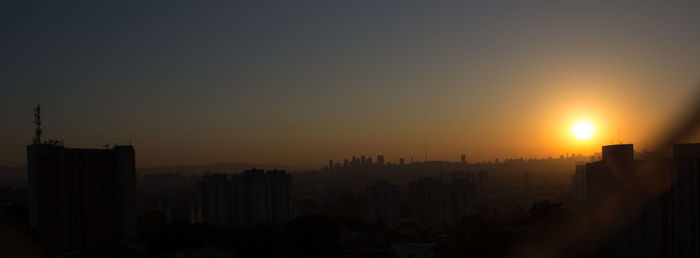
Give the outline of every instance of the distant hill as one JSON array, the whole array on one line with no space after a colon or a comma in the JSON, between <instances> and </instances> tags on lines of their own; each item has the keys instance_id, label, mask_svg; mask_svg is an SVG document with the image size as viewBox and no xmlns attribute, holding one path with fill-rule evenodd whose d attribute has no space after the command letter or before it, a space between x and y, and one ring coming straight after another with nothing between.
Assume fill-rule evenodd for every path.
<instances>
[{"instance_id":1,"label":"distant hill","mask_svg":"<svg viewBox=\"0 0 700 258\"><path fill-rule=\"evenodd\" d=\"M11 186L26 186L27 179L26 176L26 167L16 167L0 166L0 187Z\"/></svg>"},{"instance_id":2,"label":"distant hill","mask_svg":"<svg viewBox=\"0 0 700 258\"><path fill-rule=\"evenodd\" d=\"M137 174L152 174L174 172L191 175L198 175L202 174L206 171L213 173L239 173L252 168L264 169L266 170L275 168L285 170L289 172L301 171L308 170L308 168L282 165L254 164L248 163L216 163L218 164L198 165L191 165L169 166L145 168L137 168L136 170Z\"/></svg>"}]
</instances>

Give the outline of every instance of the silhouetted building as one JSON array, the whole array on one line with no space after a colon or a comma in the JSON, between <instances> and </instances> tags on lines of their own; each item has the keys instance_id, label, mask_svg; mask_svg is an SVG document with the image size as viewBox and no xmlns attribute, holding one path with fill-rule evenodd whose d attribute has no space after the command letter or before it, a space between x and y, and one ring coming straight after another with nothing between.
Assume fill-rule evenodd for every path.
<instances>
[{"instance_id":1,"label":"silhouetted building","mask_svg":"<svg viewBox=\"0 0 700 258\"><path fill-rule=\"evenodd\" d=\"M451 207L450 208L451 212L449 222L454 223L460 220L462 217L476 213L476 201L477 193L476 184L470 182L465 179L453 179L449 186L450 195L449 199Z\"/></svg>"},{"instance_id":2,"label":"silhouetted building","mask_svg":"<svg viewBox=\"0 0 700 258\"><path fill-rule=\"evenodd\" d=\"M625 215L624 219L625 223L616 223L600 230L608 230L609 234L614 236L603 251L605 256L624 257L661 257L663 253L663 227L661 198L646 203L640 212ZM633 159L633 144L621 144L604 146L602 160L597 162L587 163L585 168L586 194L585 206L591 207L607 201L613 195L621 196L619 192L626 180L635 180L642 162ZM637 209L634 202L623 202L618 203L618 208L624 211L633 211ZM665 173L665 171L658 171L658 173Z\"/></svg>"},{"instance_id":3,"label":"silhouetted building","mask_svg":"<svg viewBox=\"0 0 700 258\"><path fill-rule=\"evenodd\" d=\"M404 158L400 158L399 161L399 165L402 166L406 163L405 162Z\"/></svg>"},{"instance_id":4,"label":"silhouetted building","mask_svg":"<svg viewBox=\"0 0 700 258\"><path fill-rule=\"evenodd\" d=\"M367 187L367 201L368 221L373 222L382 221L390 228L397 226L399 222L400 209L399 194L399 187L388 182L384 181L380 181Z\"/></svg>"},{"instance_id":5,"label":"silhouetted building","mask_svg":"<svg viewBox=\"0 0 700 258\"><path fill-rule=\"evenodd\" d=\"M282 170L271 170L267 171L256 169L250 169L240 174L231 176L215 174L211 175L204 175L200 183L200 195L199 199L202 215L202 222L210 224L228 227L233 226L247 226L257 222L266 221L277 223L284 223L291 217L291 177Z\"/></svg>"},{"instance_id":6,"label":"silhouetted building","mask_svg":"<svg viewBox=\"0 0 700 258\"><path fill-rule=\"evenodd\" d=\"M486 170L482 170L478 172L477 183L477 191L484 191L488 186L489 177L488 176L488 171Z\"/></svg>"},{"instance_id":7,"label":"silhouetted building","mask_svg":"<svg viewBox=\"0 0 700 258\"><path fill-rule=\"evenodd\" d=\"M384 156L382 155L378 155L377 158L377 164L381 166L384 165Z\"/></svg>"},{"instance_id":8,"label":"silhouetted building","mask_svg":"<svg viewBox=\"0 0 700 258\"><path fill-rule=\"evenodd\" d=\"M205 173L199 183L200 192L199 193L199 199L201 215L201 222L208 224L228 227L241 225L245 223L247 211L245 206L242 191L243 189L238 178L231 178L227 175L221 174L211 174Z\"/></svg>"},{"instance_id":9,"label":"silhouetted building","mask_svg":"<svg viewBox=\"0 0 700 258\"><path fill-rule=\"evenodd\" d=\"M467 163L466 160L466 156L465 154L461 154L460 158L460 162L461 164L465 164Z\"/></svg>"},{"instance_id":10,"label":"silhouetted building","mask_svg":"<svg viewBox=\"0 0 700 258\"><path fill-rule=\"evenodd\" d=\"M40 241L50 250L56 252L68 250L84 250L122 247L136 238L135 165L134 150L132 146L116 146L111 149L89 149L67 148L54 144L34 144L27 147L28 194L31 213L30 225L32 229L37 231Z\"/></svg>"},{"instance_id":11,"label":"silhouetted building","mask_svg":"<svg viewBox=\"0 0 700 258\"><path fill-rule=\"evenodd\" d=\"M586 183L587 202L590 204L602 200L621 185L621 180L632 177L641 162L633 160L633 144L623 144L621 145L610 145L602 147L603 151L602 161L587 163L585 167L586 174L585 179Z\"/></svg>"},{"instance_id":12,"label":"silhouetted building","mask_svg":"<svg viewBox=\"0 0 700 258\"><path fill-rule=\"evenodd\" d=\"M275 169L273 170L268 170L266 175L268 184L268 192L269 196L267 201L269 206L268 219L270 221L279 224L285 222L291 218L291 176L287 174L284 170L279 170Z\"/></svg>"},{"instance_id":13,"label":"silhouetted building","mask_svg":"<svg viewBox=\"0 0 700 258\"><path fill-rule=\"evenodd\" d=\"M668 224L667 231L669 238L668 257L696 257L700 256L700 204L699 200L700 196L700 143L692 144L678 144L673 146L673 162L671 166L676 179L669 191L668 198Z\"/></svg>"},{"instance_id":14,"label":"silhouetted building","mask_svg":"<svg viewBox=\"0 0 700 258\"><path fill-rule=\"evenodd\" d=\"M572 177L571 181L572 201L577 203L581 203L585 200L586 196L586 176L585 178L586 164L578 164L575 168L575 173Z\"/></svg>"},{"instance_id":15,"label":"silhouetted building","mask_svg":"<svg viewBox=\"0 0 700 258\"><path fill-rule=\"evenodd\" d=\"M411 219L419 225L425 228L433 228L438 226L443 223L443 208L444 202L442 201L443 197L443 192L441 189L441 185L439 182L427 177L424 177L410 183L409 188L409 194L411 209Z\"/></svg>"},{"instance_id":16,"label":"silhouetted building","mask_svg":"<svg viewBox=\"0 0 700 258\"><path fill-rule=\"evenodd\" d=\"M445 178L443 182L436 181L431 178L424 177L409 183L409 197L411 213L411 218L419 225L425 228L433 229L444 224L452 224L458 221L464 216L470 215L476 212L475 205L477 193L476 184L470 182L466 179L454 179L458 174L469 175L465 173L453 173L453 179L448 183Z\"/></svg>"}]
</instances>

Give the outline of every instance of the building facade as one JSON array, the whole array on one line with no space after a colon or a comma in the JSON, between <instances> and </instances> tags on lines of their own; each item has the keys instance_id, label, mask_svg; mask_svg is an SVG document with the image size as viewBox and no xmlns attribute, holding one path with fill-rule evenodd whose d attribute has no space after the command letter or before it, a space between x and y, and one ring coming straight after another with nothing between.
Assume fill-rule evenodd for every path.
<instances>
[{"instance_id":1,"label":"building facade","mask_svg":"<svg viewBox=\"0 0 700 258\"><path fill-rule=\"evenodd\" d=\"M120 248L136 238L136 220L137 214L135 198L136 187L134 150L132 146L116 146L110 149L87 149L67 148L57 144L34 144L27 147L28 190L31 228L37 232L40 241L52 252L58 252L74 250L87 250Z\"/></svg>"},{"instance_id":2,"label":"building facade","mask_svg":"<svg viewBox=\"0 0 700 258\"><path fill-rule=\"evenodd\" d=\"M259 169L252 169L236 175L205 174L198 185L199 189L198 202L200 206L202 222L208 224L229 227L239 227L248 226L258 222L266 221L276 223L285 223L291 216L291 177L282 170L270 170L266 172Z\"/></svg>"},{"instance_id":3,"label":"building facade","mask_svg":"<svg viewBox=\"0 0 700 258\"><path fill-rule=\"evenodd\" d=\"M399 222L400 209L399 204L399 187L386 181L379 181L374 184L367 187L367 203L368 221L372 223L378 221L382 221L390 228L397 226Z\"/></svg>"}]
</instances>

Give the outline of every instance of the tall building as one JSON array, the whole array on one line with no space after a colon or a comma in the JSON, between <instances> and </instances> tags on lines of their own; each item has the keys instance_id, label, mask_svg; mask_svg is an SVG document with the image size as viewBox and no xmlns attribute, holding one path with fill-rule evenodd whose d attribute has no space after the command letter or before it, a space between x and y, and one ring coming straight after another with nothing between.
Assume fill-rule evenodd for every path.
<instances>
[{"instance_id":1,"label":"tall building","mask_svg":"<svg viewBox=\"0 0 700 258\"><path fill-rule=\"evenodd\" d=\"M633 144L621 144L619 145L610 145L602 147L603 153L602 160L585 164L585 177L586 185L587 201L590 205L603 199L618 188L622 182L620 180L633 177L641 162L633 159Z\"/></svg>"},{"instance_id":2,"label":"tall building","mask_svg":"<svg viewBox=\"0 0 700 258\"><path fill-rule=\"evenodd\" d=\"M384 181L379 181L374 184L367 187L367 203L368 221L371 222L383 221L390 229L398 225L400 209L399 204L399 187L388 182Z\"/></svg>"},{"instance_id":3,"label":"tall building","mask_svg":"<svg viewBox=\"0 0 700 258\"><path fill-rule=\"evenodd\" d=\"M244 202L247 209L246 222L251 223L268 220L268 215L269 201L267 180L264 170L260 169L253 169L249 170L246 170L235 178L240 179L244 194L243 195Z\"/></svg>"},{"instance_id":4,"label":"tall building","mask_svg":"<svg viewBox=\"0 0 700 258\"><path fill-rule=\"evenodd\" d=\"M230 191L231 185L227 175L219 174L215 174L211 175L206 172L199 184L202 193L199 201L202 208L201 213L202 213L201 218L203 223L229 226L231 223L231 218Z\"/></svg>"},{"instance_id":5,"label":"tall building","mask_svg":"<svg viewBox=\"0 0 700 258\"><path fill-rule=\"evenodd\" d=\"M466 160L466 156L465 154L461 154L460 158L460 162L461 164L465 164L467 163Z\"/></svg>"},{"instance_id":6,"label":"tall building","mask_svg":"<svg viewBox=\"0 0 700 258\"><path fill-rule=\"evenodd\" d=\"M477 191L479 191L480 192L485 190L488 186L489 177L488 176L488 171L486 170L482 170L478 172L477 181Z\"/></svg>"},{"instance_id":7,"label":"tall building","mask_svg":"<svg viewBox=\"0 0 700 258\"><path fill-rule=\"evenodd\" d=\"M439 182L427 177L423 177L416 180L409 184L409 191L411 219L420 226L426 228L433 228L443 224L442 212L444 202L441 201L443 197L441 189L441 185Z\"/></svg>"},{"instance_id":8,"label":"tall building","mask_svg":"<svg viewBox=\"0 0 700 258\"><path fill-rule=\"evenodd\" d=\"M404 158L400 158L399 161L399 165L402 166L406 163L405 162Z\"/></svg>"},{"instance_id":9,"label":"tall building","mask_svg":"<svg viewBox=\"0 0 700 258\"><path fill-rule=\"evenodd\" d=\"M267 193L269 194L268 201L269 205L268 220L274 223L283 223L291 218L291 176L283 170L273 169L275 170L268 170L266 174L268 183L268 189Z\"/></svg>"},{"instance_id":10,"label":"tall building","mask_svg":"<svg viewBox=\"0 0 700 258\"><path fill-rule=\"evenodd\" d=\"M110 149L90 149L66 148L53 141L49 144L39 144L36 138L35 143L27 147L28 191L31 229L37 232L40 241L52 252L59 252L69 250L86 250L123 247L136 238L135 165L135 154L132 146L116 146Z\"/></svg>"},{"instance_id":11,"label":"tall building","mask_svg":"<svg viewBox=\"0 0 700 258\"><path fill-rule=\"evenodd\" d=\"M444 181L442 183L431 178L421 178L409 184L409 196L411 208L411 218L419 225L425 228L435 228L445 224L453 224L458 221L464 216L472 214L476 212L475 206L477 194L476 185L465 178L470 174L458 172L452 174L452 178L451 182Z\"/></svg>"},{"instance_id":12,"label":"tall building","mask_svg":"<svg viewBox=\"0 0 700 258\"><path fill-rule=\"evenodd\" d=\"M291 177L282 170L270 170L266 172L259 169L251 169L237 175L204 175L199 184L199 199L202 215L202 222L210 224L228 227L235 226L247 226L257 222L266 221L277 223L284 223L291 217Z\"/></svg>"},{"instance_id":13,"label":"tall building","mask_svg":"<svg viewBox=\"0 0 700 258\"><path fill-rule=\"evenodd\" d=\"M472 183L465 179L453 179L449 186L450 198L449 196L450 206L450 213L449 222L454 223L460 221L462 217L477 213L476 212L476 201L477 193L476 184Z\"/></svg>"},{"instance_id":14,"label":"tall building","mask_svg":"<svg viewBox=\"0 0 700 258\"><path fill-rule=\"evenodd\" d=\"M674 183L669 191L668 198L668 206L667 233L669 237L668 257L696 257L700 256L700 190L700 143L695 143L691 144L678 144L673 146L673 161L671 165L672 171L676 178Z\"/></svg>"},{"instance_id":15,"label":"tall building","mask_svg":"<svg viewBox=\"0 0 700 258\"><path fill-rule=\"evenodd\" d=\"M577 203L581 203L585 200L586 196L586 176L585 178L586 164L577 164L575 168L575 173L572 177L571 181L572 201Z\"/></svg>"},{"instance_id":16,"label":"tall building","mask_svg":"<svg viewBox=\"0 0 700 258\"><path fill-rule=\"evenodd\" d=\"M624 220L601 229L614 236L603 251L603 256L632 257L661 257L663 253L663 207L661 198L646 203L639 212L625 214ZM634 159L632 144L621 144L617 145L602 146L603 153L602 160L586 164L585 170L586 194L584 207L593 207L599 204L607 202L612 197L621 197L619 192L626 183L639 177L639 169L643 163ZM634 202L621 201L616 208L625 211L633 211L639 209ZM657 171L657 173L665 173L668 171Z\"/></svg>"},{"instance_id":17,"label":"tall building","mask_svg":"<svg viewBox=\"0 0 700 258\"><path fill-rule=\"evenodd\" d=\"M377 164L381 166L384 165L384 156L382 155L378 155L377 158Z\"/></svg>"},{"instance_id":18,"label":"tall building","mask_svg":"<svg viewBox=\"0 0 700 258\"><path fill-rule=\"evenodd\" d=\"M238 177L234 177L222 174L211 174L205 173L198 184L199 190L199 194L198 198L201 215L201 222L208 224L217 225L228 227L233 226L239 226L245 224L247 220L247 207L245 203L243 188L241 181Z\"/></svg>"}]
</instances>

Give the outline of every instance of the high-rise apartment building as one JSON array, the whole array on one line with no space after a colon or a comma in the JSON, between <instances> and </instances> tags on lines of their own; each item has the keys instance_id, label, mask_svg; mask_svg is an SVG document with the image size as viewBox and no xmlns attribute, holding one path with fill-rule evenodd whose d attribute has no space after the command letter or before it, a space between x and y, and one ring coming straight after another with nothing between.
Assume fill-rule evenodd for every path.
<instances>
[{"instance_id":1,"label":"high-rise apartment building","mask_svg":"<svg viewBox=\"0 0 700 258\"><path fill-rule=\"evenodd\" d=\"M199 184L199 201L202 213L202 222L222 226L248 226L257 222L266 221L277 223L284 223L291 217L291 177L282 170L270 170L266 172L259 169L251 169L237 175L204 175Z\"/></svg>"},{"instance_id":2,"label":"high-rise apartment building","mask_svg":"<svg viewBox=\"0 0 700 258\"><path fill-rule=\"evenodd\" d=\"M31 144L27 148L28 191L31 229L37 232L40 241L52 252L59 252L67 250L87 250L124 247L136 237L135 166L134 150L132 146L116 146L112 148L92 149L66 148L56 142L46 144Z\"/></svg>"},{"instance_id":3,"label":"high-rise apartment building","mask_svg":"<svg viewBox=\"0 0 700 258\"><path fill-rule=\"evenodd\" d=\"M379 181L374 184L367 187L367 203L368 221L373 222L382 221L390 228L397 226L399 221L399 214L400 210L399 205L399 188L398 186L385 181Z\"/></svg>"}]
</instances>

